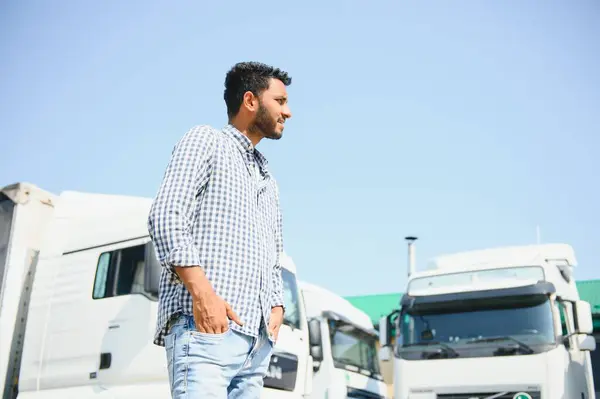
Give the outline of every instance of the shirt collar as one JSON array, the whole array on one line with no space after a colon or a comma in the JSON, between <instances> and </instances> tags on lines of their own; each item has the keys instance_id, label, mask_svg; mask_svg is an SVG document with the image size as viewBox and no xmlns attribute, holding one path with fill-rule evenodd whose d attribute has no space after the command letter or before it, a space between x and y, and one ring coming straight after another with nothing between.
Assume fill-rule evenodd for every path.
<instances>
[{"instance_id":1,"label":"shirt collar","mask_svg":"<svg viewBox=\"0 0 600 399\"><path fill-rule=\"evenodd\" d=\"M261 166L266 166L268 162L261 152L256 149L253 145L249 138L239 131L236 127L231 124L227 124L223 129L223 132L235 142L237 148L244 154L249 153L253 153Z\"/></svg>"}]
</instances>

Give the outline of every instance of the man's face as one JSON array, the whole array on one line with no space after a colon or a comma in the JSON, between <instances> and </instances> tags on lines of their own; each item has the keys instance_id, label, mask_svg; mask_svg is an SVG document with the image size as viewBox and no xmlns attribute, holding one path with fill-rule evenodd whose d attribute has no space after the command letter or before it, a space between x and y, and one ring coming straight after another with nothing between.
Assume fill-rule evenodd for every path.
<instances>
[{"instance_id":1,"label":"man's face","mask_svg":"<svg viewBox=\"0 0 600 399\"><path fill-rule=\"evenodd\" d=\"M291 112L288 105L286 87L279 79L271 79L269 87L259 97L259 107L256 113L250 128L252 132L256 133L265 138L274 139L281 139L284 128L284 124L287 119L291 117Z\"/></svg>"}]
</instances>

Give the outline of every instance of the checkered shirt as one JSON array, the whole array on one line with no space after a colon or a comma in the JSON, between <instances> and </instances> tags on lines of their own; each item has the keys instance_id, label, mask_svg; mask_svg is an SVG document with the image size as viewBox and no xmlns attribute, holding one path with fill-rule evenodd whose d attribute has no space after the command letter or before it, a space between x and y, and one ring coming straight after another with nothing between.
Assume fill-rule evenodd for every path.
<instances>
[{"instance_id":1,"label":"checkered shirt","mask_svg":"<svg viewBox=\"0 0 600 399\"><path fill-rule=\"evenodd\" d=\"M189 130L175 146L157 194L152 204L148 219L148 229L159 260L164 267L160 278L158 315L154 343L164 347L164 338L169 320L176 313L192 315L192 297L174 271L173 266L201 266L216 293L231 305L244 324L240 326L230 321L230 328L256 338L262 320L268 325L272 306L284 306L280 259L283 249L282 224L277 183L267 168L267 162L263 155L253 147L249 139L230 124L219 130L202 124Z\"/></svg>"}]
</instances>

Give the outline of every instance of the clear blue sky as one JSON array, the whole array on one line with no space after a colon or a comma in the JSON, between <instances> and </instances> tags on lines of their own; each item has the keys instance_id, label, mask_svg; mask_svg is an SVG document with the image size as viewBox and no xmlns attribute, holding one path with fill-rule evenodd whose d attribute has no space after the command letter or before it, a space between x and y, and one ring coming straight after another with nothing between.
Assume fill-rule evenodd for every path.
<instances>
[{"instance_id":1,"label":"clear blue sky","mask_svg":"<svg viewBox=\"0 0 600 399\"><path fill-rule=\"evenodd\" d=\"M281 141L260 143L280 184L285 218L286 251L296 260L300 277L345 295L402 291L406 272L405 235L418 235L417 259L420 267L428 257L443 253L491 246L536 243L536 225L540 225L542 242L567 242L574 246L580 262L576 275L579 279L600 278L600 156L600 4L596 1L461 1L227 2L66 1L3 2L0 13L0 130L1 134L0 185L26 180L54 192L73 190L146 196L155 194L174 143L194 124L223 125L226 121L222 92L225 71L238 60L257 60L281 66L294 77L289 92L293 115Z\"/></svg>"}]
</instances>

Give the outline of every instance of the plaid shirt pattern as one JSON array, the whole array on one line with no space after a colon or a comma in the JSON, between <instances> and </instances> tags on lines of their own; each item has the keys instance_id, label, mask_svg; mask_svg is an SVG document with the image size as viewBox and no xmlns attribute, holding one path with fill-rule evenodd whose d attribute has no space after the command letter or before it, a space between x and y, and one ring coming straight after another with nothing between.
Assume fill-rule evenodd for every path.
<instances>
[{"instance_id":1,"label":"plaid shirt pattern","mask_svg":"<svg viewBox=\"0 0 600 399\"><path fill-rule=\"evenodd\" d=\"M158 315L154 343L163 347L168 323L172 316L179 313L192 315L192 298L173 269L173 266L201 266L216 293L231 305L244 324L240 326L230 321L230 328L254 337L257 336L261 321L268 325L272 306L284 306L280 256L283 250L282 223L277 184L267 168L267 162L263 155L253 147L249 139L230 124L219 130L202 124L193 128L185 134L175 146L148 218L148 229L159 260L164 267L160 278Z\"/></svg>"}]
</instances>

